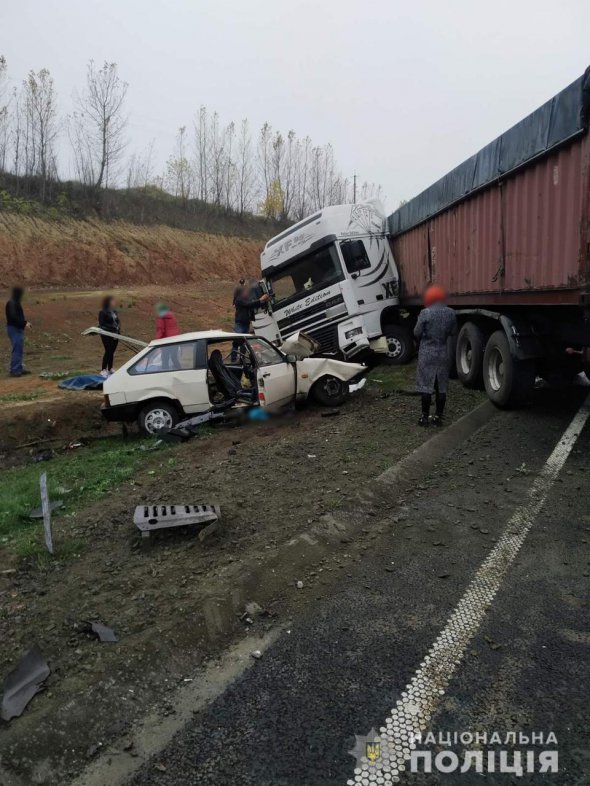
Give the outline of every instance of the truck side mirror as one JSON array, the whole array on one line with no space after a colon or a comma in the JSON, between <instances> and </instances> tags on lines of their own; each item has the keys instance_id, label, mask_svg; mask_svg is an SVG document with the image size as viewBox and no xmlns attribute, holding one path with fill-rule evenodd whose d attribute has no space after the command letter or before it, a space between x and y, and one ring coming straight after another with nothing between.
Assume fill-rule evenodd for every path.
<instances>
[{"instance_id":1,"label":"truck side mirror","mask_svg":"<svg viewBox=\"0 0 590 786\"><path fill-rule=\"evenodd\" d=\"M286 357L286 362L293 364L297 362L297 356L293 354L287 354Z\"/></svg>"}]
</instances>

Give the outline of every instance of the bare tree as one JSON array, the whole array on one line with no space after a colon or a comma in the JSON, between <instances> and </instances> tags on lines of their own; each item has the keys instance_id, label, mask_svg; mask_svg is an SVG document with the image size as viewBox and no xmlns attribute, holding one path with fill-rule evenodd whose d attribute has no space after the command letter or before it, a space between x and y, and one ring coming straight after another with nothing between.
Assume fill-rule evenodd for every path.
<instances>
[{"instance_id":1,"label":"bare tree","mask_svg":"<svg viewBox=\"0 0 590 786\"><path fill-rule=\"evenodd\" d=\"M128 84L120 79L116 63L105 63L99 69L91 59L87 67L86 87L82 94L75 97L76 110L70 119L70 136L79 175L84 183L97 189L104 188L116 181L119 167L126 144L125 133L127 118L124 113L124 105Z\"/></svg>"},{"instance_id":2,"label":"bare tree","mask_svg":"<svg viewBox=\"0 0 590 786\"><path fill-rule=\"evenodd\" d=\"M48 69L42 69L37 73L31 70L23 84L25 123L25 175L38 175L40 182L39 192L41 199L46 199L49 182L56 177L56 160L54 148L54 143L58 133L56 95L52 78Z\"/></svg>"},{"instance_id":3,"label":"bare tree","mask_svg":"<svg viewBox=\"0 0 590 786\"><path fill-rule=\"evenodd\" d=\"M166 180L168 187L174 194L176 198L180 198L182 206L186 207L191 194L193 179L192 168L187 154L186 139L186 127L184 126L178 129L174 154L168 158L166 169Z\"/></svg>"},{"instance_id":4,"label":"bare tree","mask_svg":"<svg viewBox=\"0 0 590 786\"><path fill-rule=\"evenodd\" d=\"M207 159L208 143L208 117L206 107L201 105L195 125L196 172L196 176L198 193L199 198L204 202L208 200L208 163Z\"/></svg>"},{"instance_id":5,"label":"bare tree","mask_svg":"<svg viewBox=\"0 0 590 786\"><path fill-rule=\"evenodd\" d=\"M154 181L154 154L155 140L152 140L148 146L144 153L133 153L129 159L126 181L127 189L136 189L140 188L145 189Z\"/></svg>"},{"instance_id":6,"label":"bare tree","mask_svg":"<svg viewBox=\"0 0 590 786\"><path fill-rule=\"evenodd\" d=\"M272 128L268 122L264 122L259 135L258 146L258 164L262 182L262 189L263 202L267 202L271 197L271 193L273 189L272 154Z\"/></svg>"},{"instance_id":7,"label":"bare tree","mask_svg":"<svg viewBox=\"0 0 590 786\"><path fill-rule=\"evenodd\" d=\"M252 159L252 142L250 134L248 120L244 119L241 124L238 143L237 166L237 209L241 216L252 207L252 202L255 190L255 174Z\"/></svg>"},{"instance_id":8,"label":"bare tree","mask_svg":"<svg viewBox=\"0 0 590 786\"><path fill-rule=\"evenodd\" d=\"M9 106L7 95L7 62L4 56L0 54L0 172L6 171L9 144L10 128Z\"/></svg>"}]
</instances>

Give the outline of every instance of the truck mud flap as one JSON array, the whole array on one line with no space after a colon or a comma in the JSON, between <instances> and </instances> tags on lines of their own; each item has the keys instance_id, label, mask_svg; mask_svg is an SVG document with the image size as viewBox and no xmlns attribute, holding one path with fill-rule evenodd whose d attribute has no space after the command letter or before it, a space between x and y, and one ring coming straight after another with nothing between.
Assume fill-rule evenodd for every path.
<instances>
[{"instance_id":1,"label":"truck mud flap","mask_svg":"<svg viewBox=\"0 0 590 786\"><path fill-rule=\"evenodd\" d=\"M140 505L135 508L134 517L134 523L140 531L143 538L149 538L152 531L196 524L209 525L218 521L221 515L220 506L207 504L195 505L173 504L157 504L155 505Z\"/></svg>"}]
</instances>

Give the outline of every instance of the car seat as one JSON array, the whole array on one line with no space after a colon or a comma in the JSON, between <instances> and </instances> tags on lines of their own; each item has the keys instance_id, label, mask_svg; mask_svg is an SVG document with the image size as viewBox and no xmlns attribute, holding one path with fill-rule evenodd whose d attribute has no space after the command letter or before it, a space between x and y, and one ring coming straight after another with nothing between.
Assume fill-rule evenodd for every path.
<instances>
[{"instance_id":1,"label":"car seat","mask_svg":"<svg viewBox=\"0 0 590 786\"><path fill-rule=\"evenodd\" d=\"M242 388L239 380L228 370L223 361L221 350L213 350L209 358L208 366L213 376L218 388L226 400L243 399L249 401L253 401L256 395L256 389L246 389Z\"/></svg>"}]
</instances>

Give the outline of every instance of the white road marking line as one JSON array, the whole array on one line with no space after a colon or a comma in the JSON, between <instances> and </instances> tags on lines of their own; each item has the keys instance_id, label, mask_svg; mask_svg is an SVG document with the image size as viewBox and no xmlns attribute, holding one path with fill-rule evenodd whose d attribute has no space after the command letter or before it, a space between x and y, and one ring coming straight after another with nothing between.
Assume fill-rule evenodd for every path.
<instances>
[{"instance_id":1,"label":"white road marking line","mask_svg":"<svg viewBox=\"0 0 590 786\"><path fill-rule=\"evenodd\" d=\"M545 502L554 482L568 457L590 415L590 398L589 394L558 442L527 494L527 501L515 511L499 540L477 572L411 681L405 688L390 715L380 729L381 758L373 764L364 759L354 771L354 778L347 781L347 786L377 783L381 784L398 783L412 750L416 748L415 737L426 729L470 641L476 633L508 570Z\"/></svg>"}]
</instances>

